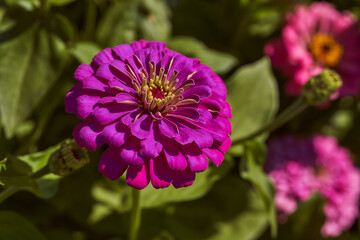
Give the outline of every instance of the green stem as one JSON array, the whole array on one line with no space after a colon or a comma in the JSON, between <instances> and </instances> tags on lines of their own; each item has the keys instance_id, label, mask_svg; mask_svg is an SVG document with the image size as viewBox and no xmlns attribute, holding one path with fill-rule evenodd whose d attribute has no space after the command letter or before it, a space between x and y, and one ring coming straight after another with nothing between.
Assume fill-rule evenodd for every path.
<instances>
[{"instance_id":1,"label":"green stem","mask_svg":"<svg viewBox=\"0 0 360 240\"><path fill-rule=\"evenodd\" d=\"M36 172L31 175L31 178L36 179L40 178L41 177L50 173L50 168L49 170L48 163L47 165L40 169Z\"/></svg>"},{"instance_id":2,"label":"green stem","mask_svg":"<svg viewBox=\"0 0 360 240\"><path fill-rule=\"evenodd\" d=\"M86 18L85 27L85 32L84 34L85 40L89 41L93 39L95 30L96 20L97 11L96 6L94 0L88 0L87 2L88 6Z\"/></svg>"},{"instance_id":3,"label":"green stem","mask_svg":"<svg viewBox=\"0 0 360 240\"><path fill-rule=\"evenodd\" d=\"M137 239L138 231L140 226L141 218L141 209L140 194L140 190L134 189L132 189L132 206L130 223L129 240L135 240Z\"/></svg>"},{"instance_id":4,"label":"green stem","mask_svg":"<svg viewBox=\"0 0 360 240\"><path fill-rule=\"evenodd\" d=\"M21 190L21 188L16 187L12 186L8 186L10 187L6 187L3 191L0 192L0 204L8 198L12 196L14 194ZM31 178L36 179L37 179L49 173L50 173L48 166L47 164L46 166L42 168L36 172L31 175Z\"/></svg>"},{"instance_id":5,"label":"green stem","mask_svg":"<svg viewBox=\"0 0 360 240\"><path fill-rule=\"evenodd\" d=\"M4 190L0 192L0 204L8 198L17 192L21 190L20 189L16 187L11 186L4 189Z\"/></svg>"},{"instance_id":6,"label":"green stem","mask_svg":"<svg viewBox=\"0 0 360 240\"><path fill-rule=\"evenodd\" d=\"M40 0L40 9L43 15L46 16L48 12L49 11L50 5L48 0Z\"/></svg>"},{"instance_id":7,"label":"green stem","mask_svg":"<svg viewBox=\"0 0 360 240\"><path fill-rule=\"evenodd\" d=\"M285 124L305 110L309 105L303 97L301 97L297 99L297 100L281 113L277 116L277 117L271 124L267 125L259 130L255 132L244 138L233 141L232 145L240 144L246 141L261 135L262 134L266 132L270 132L275 130L281 126Z\"/></svg>"}]
</instances>

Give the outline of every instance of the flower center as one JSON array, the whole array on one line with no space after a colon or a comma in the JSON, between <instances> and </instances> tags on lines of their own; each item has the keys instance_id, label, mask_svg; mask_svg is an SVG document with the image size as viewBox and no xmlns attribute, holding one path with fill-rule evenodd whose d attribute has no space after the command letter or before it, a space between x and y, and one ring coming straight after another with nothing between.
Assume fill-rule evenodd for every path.
<instances>
[{"instance_id":1,"label":"flower center","mask_svg":"<svg viewBox=\"0 0 360 240\"><path fill-rule=\"evenodd\" d=\"M315 166L314 170L312 171L314 171L314 175L319 178L326 178L329 174L328 170L325 167L321 166Z\"/></svg>"},{"instance_id":2,"label":"flower center","mask_svg":"<svg viewBox=\"0 0 360 240\"><path fill-rule=\"evenodd\" d=\"M335 67L339 62L343 54L343 49L341 45L332 37L328 35L319 33L313 36L310 45L310 50L315 60L327 67Z\"/></svg>"},{"instance_id":3,"label":"flower center","mask_svg":"<svg viewBox=\"0 0 360 240\"><path fill-rule=\"evenodd\" d=\"M157 88L150 89L150 91L153 97L157 99L165 99L164 94L162 90L156 87Z\"/></svg>"},{"instance_id":4,"label":"flower center","mask_svg":"<svg viewBox=\"0 0 360 240\"><path fill-rule=\"evenodd\" d=\"M128 64L126 72L131 81L133 86L137 93L140 105L140 107L154 114L155 117L162 117L162 115L170 111L175 111L179 105L180 106L197 103L199 99L193 96L190 98L184 98L181 93L182 93L188 88L194 85L195 83L191 78L196 72L189 74L185 80L179 84L179 80L177 77L179 73L177 70L173 70L171 74L170 73L171 67L174 59L173 57L165 71L164 67L157 71L155 62L151 61L149 63L149 72L142 65L142 63L138 57L134 55L135 58L142 67L140 68L138 73L140 78L139 80L133 69Z\"/></svg>"}]
</instances>

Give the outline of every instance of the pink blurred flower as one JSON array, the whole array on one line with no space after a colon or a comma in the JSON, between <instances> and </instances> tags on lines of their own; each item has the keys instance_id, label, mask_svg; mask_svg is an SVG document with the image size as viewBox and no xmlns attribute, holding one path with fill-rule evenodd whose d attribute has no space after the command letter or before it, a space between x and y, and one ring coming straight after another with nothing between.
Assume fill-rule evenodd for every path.
<instances>
[{"instance_id":1,"label":"pink blurred flower","mask_svg":"<svg viewBox=\"0 0 360 240\"><path fill-rule=\"evenodd\" d=\"M126 178L128 185L140 189L145 188L150 181L155 188L163 188L172 185L176 188L188 186L192 184L195 178L195 173L205 171L208 166L208 157L216 166L220 165L231 143L229 136L231 129L230 121L231 115L230 105L226 101L226 89L222 80L208 67L201 64L199 60L186 57L165 47L165 43L159 42L150 42L142 40L131 44L125 44L105 49L96 55L90 65L84 64L80 65L74 73L74 78L79 82L70 90L65 99L66 111L86 120L75 127L73 134L75 140L80 146L93 151L105 143L110 145L102 155L99 164L99 171L112 180L118 179L126 170Z\"/></svg>"},{"instance_id":2,"label":"pink blurred flower","mask_svg":"<svg viewBox=\"0 0 360 240\"><path fill-rule=\"evenodd\" d=\"M335 138L318 135L306 138L299 139L289 135L273 139L268 144L268 155L266 163L266 168L271 178L274 182L276 190L275 203L278 210L280 222L285 222L288 215L295 211L299 202L309 199L315 191L319 192L324 198L326 202L324 208L324 212L326 217L326 221L321 230L322 236L339 236L342 231L351 227L358 215L358 205L360 194L360 171L353 166L350 154L347 150L339 146Z\"/></svg>"},{"instance_id":3,"label":"pink blurred flower","mask_svg":"<svg viewBox=\"0 0 360 240\"><path fill-rule=\"evenodd\" d=\"M325 68L330 68L337 72L341 77L343 81L343 85L339 92L341 96L358 94L360 82L360 33L358 24L355 17L350 12L338 12L331 4L324 2L316 2L308 6L300 6L296 7L294 12L287 14L284 28L282 30L282 36L278 39L270 41L265 47L265 54L271 58L274 67L281 70L285 76L289 78L286 87L286 94L297 96L301 94L302 86L313 76L318 74Z\"/></svg>"}]
</instances>

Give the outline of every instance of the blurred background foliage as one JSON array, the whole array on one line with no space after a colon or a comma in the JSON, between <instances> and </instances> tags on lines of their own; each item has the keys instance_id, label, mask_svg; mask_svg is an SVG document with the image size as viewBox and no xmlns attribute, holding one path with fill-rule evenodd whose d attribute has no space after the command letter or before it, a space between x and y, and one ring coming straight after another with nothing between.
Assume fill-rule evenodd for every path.
<instances>
[{"instance_id":1,"label":"blurred background foliage","mask_svg":"<svg viewBox=\"0 0 360 240\"><path fill-rule=\"evenodd\" d=\"M2 188L13 187L18 192L0 205L0 239L101 240L115 240L126 239L128 230L131 195L123 179L112 182L97 172L97 162L104 148L90 154L91 163L75 174L61 179L53 174L36 180L28 176L45 165L52 152L59 148L59 142L72 137L72 129L79 121L72 115L65 113L63 101L65 94L75 83L71 76L79 63L89 63L94 55L104 48L143 39L167 42L168 47L190 57L198 58L223 78L228 88L228 99L232 106L233 141L245 137L272 121L277 112L290 104L294 99L282 95L284 78L272 70L269 60L263 57L263 47L266 42L280 33L284 14L297 4L308 4L310 0L132 0L1 0L0 5L0 160L7 156L6 171L2 170L0 180ZM248 239L291 239L321 239L320 228L324 221L322 213L323 200L317 195L307 202L303 203L284 225L277 226L273 200L274 188L262 168L266 154L265 135L258 139L230 149L223 164L218 168L211 166L206 172L198 174L193 186L176 190L172 188L156 190L150 186L142 192L143 215L139 239L169 240L178 239L207 239L211 240ZM301 135L319 133L337 136L342 145L350 149L359 167L360 143L360 109L359 98L347 97L336 101L327 109L309 109L300 116L272 134L290 132ZM333 0L338 9L351 11L360 17L360 0ZM336 239L360 239L360 221Z\"/></svg>"}]
</instances>

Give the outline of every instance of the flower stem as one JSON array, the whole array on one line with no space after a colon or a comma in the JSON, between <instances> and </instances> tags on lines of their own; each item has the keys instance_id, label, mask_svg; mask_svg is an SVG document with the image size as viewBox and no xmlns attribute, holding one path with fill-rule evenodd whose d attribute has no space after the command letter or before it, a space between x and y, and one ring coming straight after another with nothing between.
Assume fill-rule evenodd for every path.
<instances>
[{"instance_id":1,"label":"flower stem","mask_svg":"<svg viewBox=\"0 0 360 240\"><path fill-rule=\"evenodd\" d=\"M12 186L8 186L10 187L6 187L3 191L0 192L0 204L8 198L12 196L14 194L21 190L21 188ZM32 174L31 173L31 178L36 179L37 179L49 173L50 173L48 166L47 164L46 166L42 168L36 172Z\"/></svg>"},{"instance_id":2,"label":"flower stem","mask_svg":"<svg viewBox=\"0 0 360 240\"><path fill-rule=\"evenodd\" d=\"M31 175L31 178L36 179L48 174L49 172L50 174L50 170L48 164L47 165L40 169L36 172Z\"/></svg>"},{"instance_id":3,"label":"flower stem","mask_svg":"<svg viewBox=\"0 0 360 240\"><path fill-rule=\"evenodd\" d=\"M95 30L96 20L97 11L96 6L94 0L88 0L87 3L88 6L87 11L85 26L85 30L84 34L85 40L89 41L93 39Z\"/></svg>"},{"instance_id":4,"label":"flower stem","mask_svg":"<svg viewBox=\"0 0 360 240\"><path fill-rule=\"evenodd\" d=\"M140 190L134 189L133 187L132 192L132 206L130 223L129 240L135 240L137 239L138 231L140 226L141 218L141 209L140 194Z\"/></svg>"},{"instance_id":5,"label":"flower stem","mask_svg":"<svg viewBox=\"0 0 360 240\"><path fill-rule=\"evenodd\" d=\"M270 132L275 130L285 124L305 110L309 105L303 97L300 97L293 103L287 108L277 116L277 118L270 124L269 124L255 132L244 138L233 141L232 145L240 144L246 141L261 135L262 134L266 132Z\"/></svg>"}]
</instances>

